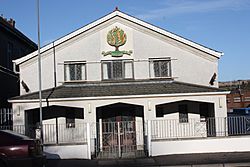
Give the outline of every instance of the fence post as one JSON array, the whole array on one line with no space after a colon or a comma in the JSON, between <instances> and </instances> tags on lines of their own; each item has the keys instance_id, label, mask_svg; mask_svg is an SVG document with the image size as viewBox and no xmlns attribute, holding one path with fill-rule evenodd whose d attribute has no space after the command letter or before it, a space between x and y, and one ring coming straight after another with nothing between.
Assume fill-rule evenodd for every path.
<instances>
[{"instance_id":1,"label":"fence post","mask_svg":"<svg viewBox=\"0 0 250 167\"><path fill-rule=\"evenodd\" d=\"M151 150L152 152L151 148L152 150L151 145L151 134L152 136L151 129L151 120L148 120L147 123L147 132L148 132L147 136L147 140L148 152L148 156L151 156L152 155Z\"/></svg>"},{"instance_id":2,"label":"fence post","mask_svg":"<svg viewBox=\"0 0 250 167\"><path fill-rule=\"evenodd\" d=\"M87 140L87 153L88 159L91 159L91 140L90 127L90 123L87 123L87 136L86 134Z\"/></svg>"}]
</instances>

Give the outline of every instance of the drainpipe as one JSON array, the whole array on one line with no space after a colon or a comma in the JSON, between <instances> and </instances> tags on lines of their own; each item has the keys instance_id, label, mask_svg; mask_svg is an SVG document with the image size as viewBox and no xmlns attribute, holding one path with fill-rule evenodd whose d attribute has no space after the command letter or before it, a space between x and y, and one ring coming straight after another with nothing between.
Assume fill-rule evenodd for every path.
<instances>
[{"instance_id":1,"label":"drainpipe","mask_svg":"<svg viewBox=\"0 0 250 167\"><path fill-rule=\"evenodd\" d=\"M55 51L55 46L53 41L53 57L54 63L53 61L54 65L53 63L54 69L54 87L58 86L57 85L57 80L56 73L57 75L56 70L56 64Z\"/></svg>"}]
</instances>

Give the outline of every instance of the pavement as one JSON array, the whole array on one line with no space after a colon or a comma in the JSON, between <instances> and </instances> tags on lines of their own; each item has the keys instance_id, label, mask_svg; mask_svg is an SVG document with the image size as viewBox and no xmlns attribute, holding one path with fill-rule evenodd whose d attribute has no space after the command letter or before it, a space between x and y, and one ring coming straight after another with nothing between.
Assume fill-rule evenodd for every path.
<instances>
[{"instance_id":1,"label":"pavement","mask_svg":"<svg viewBox=\"0 0 250 167\"><path fill-rule=\"evenodd\" d=\"M46 167L103 167L112 167L116 166L127 167L157 167L164 166L168 167L172 166L179 167L250 167L250 152L233 152L231 153L211 153L195 154L169 155L153 157L144 158L128 159L120 159L98 160L93 160L71 159L67 159L47 160Z\"/></svg>"}]
</instances>

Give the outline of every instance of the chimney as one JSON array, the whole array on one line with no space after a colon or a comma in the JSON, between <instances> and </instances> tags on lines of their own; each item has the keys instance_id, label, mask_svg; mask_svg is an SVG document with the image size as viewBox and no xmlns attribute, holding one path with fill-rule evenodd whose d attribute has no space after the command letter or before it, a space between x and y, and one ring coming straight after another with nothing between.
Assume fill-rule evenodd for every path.
<instances>
[{"instance_id":1,"label":"chimney","mask_svg":"<svg viewBox=\"0 0 250 167\"><path fill-rule=\"evenodd\" d=\"M11 17L7 22L14 28L15 28L15 19L14 21Z\"/></svg>"},{"instance_id":2,"label":"chimney","mask_svg":"<svg viewBox=\"0 0 250 167\"><path fill-rule=\"evenodd\" d=\"M0 17L1 18L12 27L15 28L15 20L11 18L9 20L2 15L4 14L1 14Z\"/></svg>"}]
</instances>

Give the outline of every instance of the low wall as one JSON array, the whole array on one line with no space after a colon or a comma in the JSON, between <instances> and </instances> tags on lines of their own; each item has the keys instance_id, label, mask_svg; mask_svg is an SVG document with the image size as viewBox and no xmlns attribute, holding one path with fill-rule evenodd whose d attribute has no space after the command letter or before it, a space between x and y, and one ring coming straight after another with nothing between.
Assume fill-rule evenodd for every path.
<instances>
[{"instance_id":1,"label":"low wall","mask_svg":"<svg viewBox=\"0 0 250 167\"><path fill-rule=\"evenodd\" d=\"M48 159L82 159L88 159L88 150L87 145L59 145L55 146L44 146L44 151Z\"/></svg>"},{"instance_id":2,"label":"low wall","mask_svg":"<svg viewBox=\"0 0 250 167\"><path fill-rule=\"evenodd\" d=\"M201 153L205 153L226 152L240 152L249 151L250 149L250 145L247 143L250 143L250 136L241 136L237 137L233 137L215 138L195 139L173 140L158 140L152 141L152 150L151 155L154 156L164 155L179 154Z\"/></svg>"}]
</instances>

